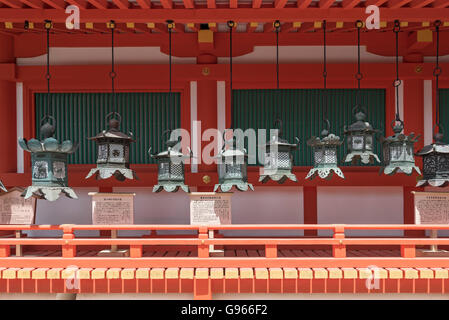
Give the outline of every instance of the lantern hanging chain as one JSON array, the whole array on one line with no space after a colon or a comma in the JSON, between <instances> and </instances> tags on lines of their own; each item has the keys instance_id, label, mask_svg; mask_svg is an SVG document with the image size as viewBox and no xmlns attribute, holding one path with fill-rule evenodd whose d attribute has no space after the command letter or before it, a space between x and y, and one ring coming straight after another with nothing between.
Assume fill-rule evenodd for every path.
<instances>
[{"instance_id":1,"label":"lantern hanging chain","mask_svg":"<svg viewBox=\"0 0 449 320\"><path fill-rule=\"evenodd\" d=\"M393 86L395 87L396 93L396 110L395 121L400 122L401 122L400 116L399 103L399 86L400 88L402 82L399 77L399 40L400 24L399 20L395 20L394 25L393 32L395 33L396 53L395 51L396 57L396 78L394 81Z\"/></svg>"},{"instance_id":2,"label":"lantern hanging chain","mask_svg":"<svg viewBox=\"0 0 449 320\"><path fill-rule=\"evenodd\" d=\"M357 94L357 106L360 107L361 105L360 97L361 93L360 91L361 89L361 80L363 76L361 72L361 62L360 43L360 32L363 25L363 21L358 20L356 23L357 31L357 48L358 54L357 61L358 65L357 69L357 73L355 77L357 80L358 85L357 88L358 89Z\"/></svg>"},{"instance_id":3,"label":"lantern hanging chain","mask_svg":"<svg viewBox=\"0 0 449 320\"><path fill-rule=\"evenodd\" d=\"M323 101L323 117L326 122L328 121L328 108L327 104L328 100L327 81L327 53L326 24L326 20L323 20L323 86L324 90Z\"/></svg>"},{"instance_id":4,"label":"lantern hanging chain","mask_svg":"<svg viewBox=\"0 0 449 320\"><path fill-rule=\"evenodd\" d=\"M281 88L280 87L279 76L279 39L280 21L278 20L277 19L274 23L275 30L276 36L276 73L277 89Z\"/></svg>"},{"instance_id":5,"label":"lantern hanging chain","mask_svg":"<svg viewBox=\"0 0 449 320\"><path fill-rule=\"evenodd\" d=\"M174 22L171 20L167 20L167 24L169 39L169 108L167 108L167 113L166 117L167 121L167 129L171 128L170 127L170 123L169 116L170 108L173 104L172 83L172 33L174 26Z\"/></svg>"},{"instance_id":6,"label":"lantern hanging chain","mask_svg":"<svg viewBox=\"0 0 449 320\"><path fill-rule=\"evenodd\" d=\"M441 23L440 19L435 22L436 36L436 66L434 70L433 74L435 77L436 92L435 97L436 104L435 107L436 116L435 117L436 122L436 126L438 126L438 131L440 134L441 130L439 120L439 109L440 105L439 100L439 76L441 75L442 71L441 67L439 65L439 51L440 39L439 35Z\"/></svg>"},{"instance_id":7,"label":"lantern hanging chain","mask_svg":"<svg viewBox=\"0 0 449 320\"><path fill-rule=\"evenodd\" d=\"M52 26L52 25L51 21L47 20L45 21L45 25L47 40L47 69L45 77L47 81L47 98L46 111L45 113L47 117L50 111L51 112L52 105L50 95L50 82L51 78L50 67L50 30Z\"/></svg>"},{"instance_id":8,"label":"lantern hanging chain","mask_svg":"<svg viewBox=\"0 0 449 320\"><path fill-rule=\"evenodd\" d=\"M234 117L233 98L233 57L232 36L234 24L234 21L228 21L227 24L230 30L230 41L229 45L230 51L230 95L231 117L231 125L233 128L234 124Z\"/></svg>"},{"instance_id":9,"label":"lantern hanging chain","mask_svg":"<svg viewBox=\"0 0 449 320\"><path fill-rule=\"evenodd\" d=\"M117 111L117 106L115 88L115 80L116 76L115 67L115 63L114 44L114 40L115 22L111 20L110 22L111 34L111 70L110 75L112 87L113 108L113 112L116 113Z\"/></svg>"}]
</instances>

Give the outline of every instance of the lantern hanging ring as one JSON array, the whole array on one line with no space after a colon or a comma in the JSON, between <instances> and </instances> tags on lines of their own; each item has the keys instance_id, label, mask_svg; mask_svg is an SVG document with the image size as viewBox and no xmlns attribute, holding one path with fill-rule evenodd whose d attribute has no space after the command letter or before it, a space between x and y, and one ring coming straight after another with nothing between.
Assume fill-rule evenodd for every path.
<instances>
[{"instance_id":1,"label":"lantern hanging ring","mask_svg":"<svg viewBox=\"0 0 449 320\"><path fill-rule=\"evenodd\" d=\"M122 118L120 114L121 113L119 113L115 111L114 111L110 113L106 116L107 123L110 120L114 119L118 121L120 123L122 122ZM116 115L118 118L118 119L115 117Z\"/></svg>"},{"instance_id":2,"label":"lantern hanging ring","mask_svg":"<svg viewBox=\"0 0 449 320\"><path fill-rule=\"evenodd\" d=\"M46 116L43 116L40 122L41 127L42 126L46 120L50 120L52 121L51 125L55 126L56 124L56 120L53 116L49 115L44 115ZM48 121L46 122L51 122L49 121Z\"/></svg>"},{"instance_id":3,"label":"lantern hanging ring","mask_svg":"<svg viewBox=\"0 0 449 320\"><path fill-rule=\"evenodd\" d=\"M359 104L357 104L353 107L352 112L355 116L356 113L361 111L362 112L366 114L367 112L366 108L363 106Z\"/></svg>"},{"instance_id":4,"label":"lantern hanging ring","mask_svg":"<svg viewBox=\"0 0 449 320\"><path fill-rule=\"evenodd\" d=\"M279 132L278 136L281 137L283 132L283 124L282 120L278 118L278 119L275 120L274 124L275 128L278 123L279 125Z\"/></svg>"}]
</instances>

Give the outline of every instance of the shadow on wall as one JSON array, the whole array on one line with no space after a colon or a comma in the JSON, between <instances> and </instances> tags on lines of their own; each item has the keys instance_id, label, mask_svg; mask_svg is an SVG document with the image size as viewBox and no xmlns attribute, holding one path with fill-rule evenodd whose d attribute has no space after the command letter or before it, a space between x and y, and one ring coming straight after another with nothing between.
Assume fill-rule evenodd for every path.
<instances>
[{"instance_id":1,"label":"shadow on wall","mask_svg":"<svg viewBox=\"0 0 449 320\"><path fill-rule=\"evenodd\" d=\"M318 187L318 223L324 224L403 224L403 198L402 187ZM403 236L403 231L388 231L350 230L345 233L348 236ZM332 232L320 231L319 236L331 236Z\"/></svg>"}]
</instances>

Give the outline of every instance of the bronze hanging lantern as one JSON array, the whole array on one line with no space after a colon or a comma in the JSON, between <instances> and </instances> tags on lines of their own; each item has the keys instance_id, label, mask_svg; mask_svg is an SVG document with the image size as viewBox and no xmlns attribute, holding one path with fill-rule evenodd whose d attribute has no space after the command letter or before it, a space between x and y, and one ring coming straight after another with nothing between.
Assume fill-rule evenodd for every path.
<instances>
[{"instance_id":1,"label":"bronze hanging lantern","mask_svg":"<svg viewBox=\"0 0 449 320\"><path fill-rule=\"evenodd\" d=\"M192 153L189 148L189 155L185 155L176 148L177 145L181 143L182 138L175 139L171 137L166 142L167 150L151 156L151 147L149 151L150 156L158 161L158 184L153 187L153 192L159 192L163 190L167 192L176 192L181 188L184 192L188 193L190 192L189 188L185 183L184 160L190 158ZM171 133L168 129L164 134Z\"/></svg>"},{"instance_id":2,"label":"bronze hanging lantern","mask_svg":"<svg viewBox=\"0 0 449 320\"><path fill-rule=\"evenodd\" d=\"M344 178L343 172L341 170L338 166L337 148L342 144L339 137L334 134L330 133L330 122L328 119L328 102L327 79L327 64L326 27L327 25L325 19L323 22L323 84L324 92L322 101L323 105L323 114L324 122L327 126L321 133L321 139L318 137L312 137L307 141L307 145L313 148L314 162L314 166L307 174L306 179L313 179L317 176L323 179L330 180L335 172L339 177Z\"/></svg>"},{"instance_id":3,"label":"bronze hanging lantern","mask_svg":"<svg viewBox=\"0 0 449 320\"><path fill-rule=\"evenodd\" d=\"M60 144L54 137L55 129L55 122L54 118L50 116L46 116L41 122L41 126L40 130L41 140L33 139L28 141L24 139L19 139L19 144L22 149L31 153L32 171L32 186L27 187L22 195L27 199L34 196L40 199L45 199L51 201L56 201L62 192L69 198L77 199L75 192L68 186L67 167L68 159L68 155L76 151L78 144L68 140L65 141ZM49 122L53 119L53 125Z\"/></svg>"},{"instance_id":4,"label":"bronze hanging lantern","mask_svg":"<svg viewBox=\"0 0 449 320\"><path fill-rule=\"evenodd\" d=\"M214 192L218 191L223 192L229 192L234 186L240 191L248 191L249 188L254 191L254 187L249 183L247 181L247 163L248 157L245 149L241 150L236 147L236 140L234 136L231 140L226 140L220 153L220 154L215 157L219 160L217 166L219 178L219 183L215 185ZM227 131L225 129L224 135L225 137ZM225 147L229 145L229 149Z\"/></svg>"},{"instance_id":5,"label":"bronze hanging lantern","mask_svg":"<svg viewBox=\"0 0 449 320\"><path fill-rule=\"evenodd\" d=\"M326 118L327 129L322 130L321 135L322 138L316 137L311 137L307 142L308 145L313 148L314 162L314 166L308 173L305 179L309 179L313 180L317 176L323 179L330 180L333 176L334 173L344 179L344 174L338 166L337 149L342 143L339 137L329 132L330 124Z\"/></svg>"},{"instance_id":6,"label":"bronze hanging lantern","mask_svg":"<svg viewBox=\"0 0 449 320\"><path fill-rule=\"evenodd\" d=\"M396 172L411 175L414 169L419 174L421 174L420 169L415 165L414 152L414 145L418 140L419 136L416 138L413 132L408 136L402 133L404 128L404 122L401 120L399 112L399 87L402 82L399 78L399 41L400 23L397 19L394 23L394 27L393 31L396 37L396 78L393 84L396 91L396 111L395 120L393 120L391 124L394 134L391 136L386 138L382 137L381 141L383 149L383 165L379 171L389 175L395 174Z\"/></svg>"},{"instance_id":7,"label":"bronze hanging lantern","mask_svg":"<svg viewBox=\"0 0 449 320\"><path fill-rule=\"evenodd\" d=\"M293 165L293 157L292 153L299 145L299 139L296 138L298 144L291 144L287 141L281 138L282 134L282 121L278 119L275 124L279 123L280 127L279 132L274 132L271 136L269 142L262 146L265 149L264 166L261 170L259 181L266 184L270 179L279 183L282 184L288 179L297 182L296 176L292 173Z\"/></svg>"},{"instance_id":8,"label":"bronze hanging lantern","mask_svg":"<svg viewBox=\"0 0 449 320\"><path fill-rule=\"evenodd\" d=\"M416 155L423 158L423 178L417 182L417 187L421 187L429 185L435 187L444 187L449 185L449 144L443 143L444 135L443 128L439 121L439 110L440 106L439 99L439 77L442 73L442 69L439 65L439 34L441 23L441 21L436 21L435 24L437 39L436 65L434 72L436 87L436 107L435 105L436 114L435 118L436 122L434 130L434 142L431 144L423 147ZM439 130L435 132L435 129Z\"/></svg>"},{"instance_id":9,"label":"bronze hanging lantern","mask_svg":"<svg viewBox=\"0 0 449 320\"><path fill-rule=\"evenodd\" d=\"M115 71L114 44L114 39L115 21L110 21L109 25L111 29L111 71L109 75L111 79L112 86L113 112L109 113L106 117L108 123L109 129L101 132L94 137L88 139L96 142L97 148L97 168L91 169L86 178L87 179L95 175L97 180L107 179L113 176L119 181L124 181L127 179L138 179L136 174L130 167L130 143L135 142L132 133L126 134L120 131L119 128L122 121L121 115L117 111L117 105L115 87L115 79L117 75Z\"/></svg>"},{"instance_id":10,"label":"bronze hanging lantern","mask_svg":"<svg viewBox=\"0 0 449 320\"><path fill-rule=\"evenodd\" d=\"M360 94L361 88L360 84L363 77L360 67L360 30L363 25L362 21L356 21L358 44L357 42L358 52L358 71L356 75L356 79L358 83L357 94L357 101L356 106L352 109L356 122L344 128L344 135L346 136L346 140L348 152L345 158L344 162L351 162L354 166L359 159L364 164L371 164L375 161L380 162L378 157L374 152L374 144L375 136L379 131L374 129L369 122L366 121L366 109L361 104Z\"/></svg>"},{"instance_id":11,"label":"bronze hanging lantern","mask_svg":"<svg viewBox=\"0 0 449 320\"><path fill-rule=\"evenodd\" d=\"M56 129L56 119L47 113L51 110L54 111L51 104L50 89L50 81L51 77L50 70L50 29L53 27L51 21L45 21L45 26L47 37L47 71L46 75L47 85L47 103L45 113L46 114L41 121L40 134L40 140L35 139L27 140L19 138L19 146L26 151L31 153L32 173L32 185L26 188L22 194L25 199L32 197L54 201L58 199L61 193L72 199L77 199L77 195L68 185L67 167L68 163L68 155L76 151L78 144L68 140L59 143L54 137Z\"/></svg>"},{"instance_id":12,"label":"bronze hanging lantern","mask_svg":"<svg viewBox=\"0 0 449 320\"><path fill-rule=\"evenodd\" d=\"M119 181L123 181L126 179L137 179L136 173L130 168L129 158L130 150L130 144L135 141L131 133L127 134L119 131L121 121L121 117L118 113L114 112L109 114L106 118L109 119L109 129L101 132L97 135L88 139L95 141L97 146L97 168L92 169L86 177L86 180L94 175L97 180L107 179L113 176Z\"/></svg>"}]
</instances>

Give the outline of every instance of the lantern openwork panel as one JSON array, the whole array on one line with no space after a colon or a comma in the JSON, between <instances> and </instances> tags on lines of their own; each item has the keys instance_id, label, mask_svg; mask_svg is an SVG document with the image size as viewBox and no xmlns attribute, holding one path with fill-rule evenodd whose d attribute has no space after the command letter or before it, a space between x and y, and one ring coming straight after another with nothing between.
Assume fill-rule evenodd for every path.
<instances>
[{"instance_id":1,"label":"lantern openwork panel","mask_svg":"<svg viewBox=\"0 0 449 320\"><path fill-rule=\"evenodd\" d=\"M186 192L190 192L189 188L185 183L185 160L191 157L191 150L189 150L189 155L184 155L180 149L182 137L176 138L172 134L170 138L167 142L166 140L167 149L155 155L151 155L151 148L149 152L152 158L156 159L158 167L158 184L153 187L153 192L159 192L163 190L167 192L176 192L180 189ZM166 133L170 133L170 131L166 131Z\"/></svg>"},{"instance_id":2,"label":"lantern openwork panel","mask_svg":"<svg viewBox=\"0 0 449 320\"><path fill-rule=\"evenodd\" d=\"M234 139L225 141L225 143L220 153L216 156L217 160L217 168L219 179L219 183L215 185L214 192L218 191L223 192L229 192L234 187L240 191L248 191L249 189L254 190L253 186L247 180L247 173L248 157L245 150L241 150L235 147L235 136ZM226 134L226 130L224 134Z\"/></svg>"},{"instance_id":3,"label":"lantern openwork panel","mask_svg":"<svg viewBox=\"0 0 449 320\"><path fill-rule=\"evenodd\" d=\"M31 158L32 166L31 170L32 174L32 186L29 186L22 195L26 198L33 196L42 199L53 201L58 199L62 192L69 198L77 198L75 193L68 185L68 155L76 151L78 144L68 140L60 143L54 138L55 126L48 121L41 126L41 140L33 139L28 141L24 139L19 139L19 145L26 151L31 152ZM51 117L47 117L50 119L55 120Z\"/></svg>"},{"instance_id":4,"label":"lantern openwork panel","mask_svg":"<svg viewBox=\"0 0 449 320\"><path fill-rule=\"evenodd\" d=\"M297 144L291 144L286 140L281 138L282 132L282 122L279 118L275 123L275 125L279 123L280 129L270 130L270 140L265 144L261 146L264 150L264 165L260 172L259 182L265 183L272 180L282 184L288 179L297 182L297 178L292 172L294 164L292 153L296 150L299 144L299 139L296 137Z\"/></svg>"},{"instance_id":5,"label":"lantern openwork panel","mask_svg":"<svg viewBox=\"0 0 449 320\"><path fill-rule=\"evenodd\" d=\"M119 131L121 119L120 115L117 113L112 113L107 116L107 118L117 115L119 119L113 118L109 119L109 129L101 132L96 136L88 139L95 141L97 145L97 167L91 170L85 179L88 179L95 174L96 180L107 179L113 176L119 181L123 181L126 179L135 179L137 177L134 171L130 169L130 145L134 140L132 134L126 134Z\"/></svg>"},{"instance_id":6,"label":"lantern openwork panel","mask_svg":"<svg viewBox=\"0 0 449 320\"><path fill-rule=\"evenodd\" d=\"M442 142L443 138L442 134L436 134L434 143L426 146L415 155L421 156L423 160L423 178L417 182L417 187L430 185L436 187L444 187L449 185L449 145Z\"/></svg>"},{"instance_id":7,"label":"lantern openwork panel","mask_svg":"<svg viewBox=\"0 0 449 320\"><path fill-rule=\"evenodd\" d=\"M393 127L394 135L386 138L381 138L381 140L383 151L383 166L380 171L390 176L396 172L400 173L404 173L408 175L412 174L414 169L418 174L422 174L420 170L415 164L414 151L414 145L418 140L419 136L416 138L413 132L408 136L402 133L403 125L401 121L401 124L396 125Z\"/></svg>"},{"instance_id":8,"label":"lantern openwork panel","mask_svg":"<svg viewBox=\"0 0 449 320\"><path fill-rule=\"evenodd\" d=\"M356 122L350 125L344 130L344 134L346 137L347 148L348 152L345 158L345 162L350 162L355 165L359 159L364 164L371 164L375 161L380 162L379 158L374 152L374 146L375 134L377 134L378 130L373 129L369 123L365 121L366 115L362 111L355 113Z\"/></svg>"},{"instance_id":9,"label":"lantern openwork panel","mask_svg":"<svg viewBox=\"0 0 449 320\"><path fill-rule=\"evenodd\" d=\"M313 179L317 176L323 179L330 180L335 172L339 177L344 178L343 172L341 170L338 166L338 154L337 149L342 143L339 137L333 134L328 134L328 130L323 130L322 136L321 140L319 137L313 137L308 140L307 143L313 150L314 166L309 172L306 177L307 178Z\"/></svg>"}]
</instances>

